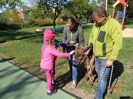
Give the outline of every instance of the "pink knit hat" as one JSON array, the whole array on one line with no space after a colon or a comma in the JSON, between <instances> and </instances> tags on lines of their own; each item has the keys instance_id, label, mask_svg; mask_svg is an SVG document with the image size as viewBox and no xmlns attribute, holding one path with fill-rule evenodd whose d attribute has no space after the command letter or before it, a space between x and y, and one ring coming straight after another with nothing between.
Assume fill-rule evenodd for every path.
<instances>
[{"instance_id":1,"label":"pink knit hat","mask_svg":"<svg viewBox=\"0 0 133 99\"><path fill-rule=\"evenodd\" d=\"M48 28L46 29L45 29L43 33L44 35L44 40L48 40L53 39L55 38L55 34L52 32L53 31Z\"/></svg>"}]
</instances>

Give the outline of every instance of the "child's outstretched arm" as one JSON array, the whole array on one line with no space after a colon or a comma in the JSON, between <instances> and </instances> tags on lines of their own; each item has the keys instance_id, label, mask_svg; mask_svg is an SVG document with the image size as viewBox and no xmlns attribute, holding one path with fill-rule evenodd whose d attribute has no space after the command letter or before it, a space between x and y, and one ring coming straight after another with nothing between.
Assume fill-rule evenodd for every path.
<instances>
[{"instance_id":1,"label":"child's outstretched arm","mask_svg":"<svg viewBox=\"0 0 133 99\"><path fill-rule=\"evenodd\" d=\"M70 55L74 54L75 50L72 50L70 53Z\"/></svg>"},{"instance_id":2,"label":"child's outstretched arm","mask_svg":"<svg viewBox=\"0 0 133 99\"><path fill-rule=\"evenodd\" d=\"M69 53L64 53L60 51L56 50L58 49L53 48L51 51L51 54L55 55L53 56L62 57L63 58L68 57L74 53L75 51L74 50Z\"/></svg>"}]
</instances>

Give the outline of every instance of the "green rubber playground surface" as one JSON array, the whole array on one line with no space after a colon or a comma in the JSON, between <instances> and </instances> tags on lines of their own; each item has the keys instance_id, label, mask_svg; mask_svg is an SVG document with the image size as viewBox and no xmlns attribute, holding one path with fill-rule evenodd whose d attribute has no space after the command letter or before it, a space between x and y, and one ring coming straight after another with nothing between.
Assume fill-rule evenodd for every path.
<instances>
[{"instance_id":1,"label":"green rubber playground surface","mask_svg":"<svg viewBox=\"0 0 133 99\"><path fill-rule=\"evenodd\" d=\"M65 26L56 26L55 29L59 31L63 31L64 27ZM52 26L46 26L42 28L41 29L41 30L45 30L46 28L50 28L52 30L55 28Z\"/></svg>"},{"instance_id":2,"label":"green rubber playground surface","mask_svg":"<svg viewBox=\"0 0 133 99\"><path fill-rule=\"evenodd\" d=\"M74 99L78 98L74 96L70 94L69 94L66 92L59 89L58 89L57 93L51 96L47 96L46 93L46 82L32 75L16 66L0 58L0 99Z\"/></svg>"}]
</instances>

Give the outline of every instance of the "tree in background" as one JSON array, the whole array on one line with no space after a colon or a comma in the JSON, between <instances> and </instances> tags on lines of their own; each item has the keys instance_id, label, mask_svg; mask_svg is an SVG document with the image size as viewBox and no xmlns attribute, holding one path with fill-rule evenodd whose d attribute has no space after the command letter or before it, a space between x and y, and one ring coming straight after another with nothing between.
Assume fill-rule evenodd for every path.
<instances>
[{"instance_id":1,"label":"tree in background","mask_svg":"<svg viewBox=\"0 0 133 99\"><path fill-rule=\"evenodd\" d=\"M80 24L83 21L89 22L89 20L93 20L91 18L91 11L97 6L99 2L103 6L107 6L105 5L106 3L104 2L108 1L108 8L107 12L111 15L112 15L113 9L113 4L118 0L28 0L30 6L28 6L23 2L20 0L0 0L0 9L4 11L2 12L4 17L1 17L4 19L3 22L10 23L18 23L16 22L17 20L19 24L20 23L24 24L23 26L34 26L34 24L38 26L42 26L49 25L53 24L55 30L56 23L57 19L66 19L70 16L74 16ZM130 9L133 9L133 0L125 0L128 4L126 18L127 16L130 20L131 19L133 18L133 11ZM20 21L19 18L15 15L8 14L8 13L12 11L15 14L15 10L16 11L19 10L23 12L24 14L25 21ZM119 6L117 10L121 10ZM10 19L12 19L12 22L11 21ZM26 22L27 25L25 25ZM37 24L34 23L39 23ZM17 12L16 13L17 15ZM48 21L45 21L46 20ZM45 23L47 24L44 24Z\"/></svg>"},{"instance_id":2,"label":"tree in background","mask_svg":"<svg viewBox=\"0 0 133 99\"><path fill-rule=\"evenodd\" d=\"M73 0L69 1L65 6L65 10L66 8L69 12L70 10L73 16L74 16L76 20L80 22L81 19L83 14L83 10L84 6L86 6L87 3L88 5L88 1L86 0L80 1L82 0Z\"/></svg>"},{"instance_id":3,"label":"tree in background","mask_svg":"<svg viewBox=\"0 0 133 99\"><path fill-rule=\"evenodd\" d=\"M10 19L9 18L9 10L8 9L6 10L2 13L2 18L1 22L5 24L8 24Z\"/></svg>"},{"instance_id":4,"label":"tree in background","mask_svg":"<svg viewBox=\"0 0 133 99\"><path fill-rule=\"evenodd\" d=\"M31 25L40 26L52 25L52 20L53 19L49 18L48 14L47 14L49 10L47 10L47 7L43 8L38 6L39 5L34 5L36 6L31 7L29 13L30 11L29 17L29 21L33 24Z\"/></svg>"},{"instance_id":5,"label":"tree in background","mask_svg":"<svg viewBox=\"0 0 133 99\"><path fill-rule=\"evenodd\" d=\"M10 9L13 9L20 6L22 4L21 0L0 0L0 7L3 11L3 9L8 9L6 8Z\"/></svg>"},{"instance_id":6,"label":"tree in background","mask_svg":"<svg viewBox=\"0 0 133 99\"><path fill-rule=\"evenodd\" d=\"M97 1L93 0L87 5L89 6L85 6L84 9L85 9L83 14L85 17L88 24L89 21L92 22L91 14L93 9L97 6L96 3L96 2Z\"/></svg>"},{"instance_id":7,"label":"tree in background","mask_svg":"<svg viewBox=\"0 0 133 99\"><path fill-rule=\"evenodd\" d=\"M133 7L133 0L126 0L127 4L128 4L127 11L127 16L129 19L133 19L133 9L132 11Z\"/></svg>"},{"instance_id":8,"label":"tree in background","mask_svg":"<svg viewBox=\"0 0 133 99\"><path fill-rule=\"evenodd\" d=\"M83 1L79 0L73 0L69 1L65 6L65 9L67 9L67 11L71 11L71 14L75 17L77 21L81 22L82 18L85 17L87 21L87 23L90 16L91 16L91 12L92 10L96 5L96 4L95 0L93 0L90 2L89 2L86 0L81 0Z\"/></svg>"},{"instance_id":9,"label":"tree in background","mask_svg":"<svg viewBox=\"0 0 133 99\"><path fill-rule=\"evenodd\" d=\"M18 23L22 22L23 19L20 17L23 16L19 14L22 14L20 10L19 12L18 8L21 8L21 5L24 4L20 1L22 0L1 0L0 3L0 7L2 11L3 9L3 18L2 16L3 19L1 20L7 20L5 21L6 25L7 23L12 24L10 23L14 24L12 23ZM8 17L7 15L8 13Z\"/></svg>"},{"instance_id":10,"label":"tree in background","mask_svg":"<svg viewBox=\"0 0 133 99\"><path fill-rule=\"evenodd\" d=\"M23 13L18 11L19 10L15 10L11 11L10 9L9 14L9 24L17 24L22 22L23 20L19 15L19 13ZM23 16L22 15L22 17L23 17Z\"/></svg>"},{"instance_id":11,"label":"tree in background","mask_svg":"<svg viewBox=\"0 0 133 99\"><path fill-rule=\"evenodd\" d=\"M61 13L62 10L64 5L66 4L66 0L40 0L39 5L41 7L44 9L47 9L44 11L46 11L45 15L46 15L52 19L53 21L54 30L56 33L55 25L56 27L56 20Z\"/></svg>"}]
</instances>

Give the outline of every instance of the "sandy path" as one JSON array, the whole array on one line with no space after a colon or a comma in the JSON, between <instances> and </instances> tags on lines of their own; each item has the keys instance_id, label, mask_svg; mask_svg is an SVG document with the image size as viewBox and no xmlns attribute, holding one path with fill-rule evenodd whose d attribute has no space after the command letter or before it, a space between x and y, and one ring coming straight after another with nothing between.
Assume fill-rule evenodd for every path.
<instances>
[{"instance_id":1,"label":"sandy path","mask_svg":"<svg viewBox=\"0 0 133 99\"><path fill-rule=\"evenodd\" d=\"M125 28L123 31L123 35L122 33L123 37L133 38L133 28Z\"/></svg>"}]
</instances>

